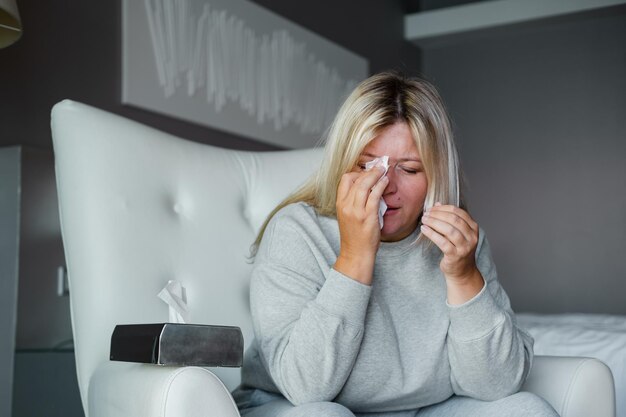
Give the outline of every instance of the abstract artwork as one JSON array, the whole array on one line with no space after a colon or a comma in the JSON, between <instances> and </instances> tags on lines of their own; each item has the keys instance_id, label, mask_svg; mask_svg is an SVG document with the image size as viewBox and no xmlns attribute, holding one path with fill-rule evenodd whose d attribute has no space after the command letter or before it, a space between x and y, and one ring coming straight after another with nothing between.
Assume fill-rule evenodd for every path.
<instances>
[{"instance_id":1,"label":"abstract artwork","mask_svg":"<svg viewBox=\"0 0 626 417\"><path fill-rule=\"evenodd\" d=\"M368 64L365 59L251 2L244 0L123 0L123 48L122 99L124 103L286 148L305 148L317 145L342 102L355 85L368 76Z\"/></svg>"}]
</instances>

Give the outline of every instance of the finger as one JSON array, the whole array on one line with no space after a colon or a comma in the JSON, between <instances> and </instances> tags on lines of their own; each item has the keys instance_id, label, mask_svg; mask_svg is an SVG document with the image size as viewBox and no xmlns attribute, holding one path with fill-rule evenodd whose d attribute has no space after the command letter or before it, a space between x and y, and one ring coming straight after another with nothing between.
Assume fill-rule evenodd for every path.
<instances>
[{"instance_id":1,"label":"finger","mask_svg":"<svg viewBox=\"0 0 626 417\"><path fill-rule=\"evenodd\" d=\"M460 208L453 205L441 205L440 203L436 203L434 206L427 210L427 212L443 212L452 213L460 217L474 230L478 231L478 225L469 214L468 212Z\"/></svg>"},{"instance_id":2,"label":"finger","mask_svg":"<svg viewBox=\"0 0 626 417\"><path fill-rule=\"evenodd\" d=\"M427 225L422 225L420 229L423 234L428 238L446 255L450 255L454 253L456 248L454 246L450 241Z\"/></svg>"},{"instance_id":3,"label":"finger","mask_svg":"<svg viewBox=\"0 0 626 417\"><path fill-rule=\"evenodd\" d=\"M389 178L386 176L384 176L376 183L372 189L370 194L367 200L366 207L366 212L371 212L373 211L377 213L380 201L385 190L389 182Z\"/></svg>"},{"instance_id":4,"label":"finger","mask_svg":"<svg viewBox=\"0 0 626 417\"><path fill-rule=\"evenodd\" d=\"M337 201L341 201L345 200L356 179L359 177L360 173L356 172L348 172L341 177L338 187L337 194Z\"/></svg>"},{"instance_id":5,"label":"finger","mask_svg":"<svg viewBox=\"0 0 626 417\"><path fill-rule=\"evenodd\" d=\"M360 173L360 176L355 180L354 185L350 192L353 196L352 203L358 207L365 207L368 199L373 187L377 184L378 181L382 176L385 170L381 167L376 167L372 170Z\"/></svg>"},{"instance_id":6,"label":"finger","mask_svg":"<svg viewBox=\"0 0 626 417\"><path fill-rule=\"evenodd\" d=\"M470 240L458 229L454 225L430 215L422 217L422 223L432 229L440 235L444 237L449 241L457 248L463 248L469 245Z\"/></svg>"},{"instance_id":7,"label":"finger","mask_svg":"<svg viewBox=\"0 0 626 417\"><path fill-rule=\"evenodd\" d=\"M361 171L360 176L357 181L359 184L363 184L364 187L372 188L383 175L385 173L385 169L381 166L376 166L371 169L366 171Z\"/></svg>"},{"instance_id":8,"label":"finger","mask_svg":"<svg viewBox=\"0 0 626 417\"><path fill-rule=\"evenodd\" d=\"M458 207L451 205L441 205L440 203L436 203L435 205L426 211L426 214L430 213L434 213L443 212L452 213L460 217L468 224L470 228L476 232L478 232L479 228L478 224L475 222L468 212Z\"/></svg>"},{"instance_id":9,"label":"finger","mask_svg":"<svg viewBox=\"0 0 626 417\"><path fill-rule=\"evenodd\" d=\"M477 231L473 230L464 218L452 212L431 210L423 214L422 219L423 223L427 224L445 234L456 244L459 243L453 238L456 234L455 230L460 233L464 240L471 242L476 241ZM448 227L446 225L452 226L452 230ZM440 224L440 222L446 223L444 225Z\"/></svg>"}]
</instances>

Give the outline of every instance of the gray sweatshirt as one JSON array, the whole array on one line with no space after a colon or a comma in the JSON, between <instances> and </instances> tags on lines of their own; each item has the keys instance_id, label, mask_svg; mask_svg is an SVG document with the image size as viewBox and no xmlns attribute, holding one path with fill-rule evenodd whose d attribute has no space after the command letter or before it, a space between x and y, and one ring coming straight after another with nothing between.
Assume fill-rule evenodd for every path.
<instances>
[{"instance_id":1,"label":"gray sweatshirt","mask_svg":"<svg viewBox=\"0 0 626 417\"><path fill-rule=\"evenodd\" d=\"M480 293L462 305L447 305L445 280L439 266L442 255L438 249L415 244L418 230L400 242L381 243L377 254L372 286L364 285L332 269L339 252L340 241L337 219L317 215L313 208L301 202L284 207L269 223L257 254L251 280L250 297L255 339L246 353L242 373L242 385L235 394L239 407L245 407L248 396L254 389L280 393L294 404L321 401L335 401L356 412L380 412L415 409L442 401L455 394L493 401L518 391L527 376L532 360L533 339L518 327L508 298L499 283L487 241L481 229L476 255L477 265L487 283Z\"/></svg>"}]
</instances>

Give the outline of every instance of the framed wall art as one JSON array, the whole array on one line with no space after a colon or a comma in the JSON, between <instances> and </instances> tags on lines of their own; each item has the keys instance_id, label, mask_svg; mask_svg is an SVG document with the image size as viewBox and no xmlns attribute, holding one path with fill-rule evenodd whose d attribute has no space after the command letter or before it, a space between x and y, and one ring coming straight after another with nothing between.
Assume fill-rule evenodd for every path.
<instances>
[{"instance_id":1,"label":"framed wall art","mask_svg":"<svg viewBox=\"0 0 626 417\"><path fill-rule=\"evenodd\" d=\"M355 85L368 76L368 61L354 53L272 12L246 0L123 0L122 103L127 104L285 148L303 148L315 146L320 140L342 102Z\"/></svg>"}]
</instances>

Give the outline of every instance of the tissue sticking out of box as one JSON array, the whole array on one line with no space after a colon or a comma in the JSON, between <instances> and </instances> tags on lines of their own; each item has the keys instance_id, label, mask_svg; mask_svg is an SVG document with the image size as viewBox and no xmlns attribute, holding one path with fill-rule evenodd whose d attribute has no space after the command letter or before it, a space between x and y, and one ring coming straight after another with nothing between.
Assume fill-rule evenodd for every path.
<instances>
[{"instance_id":1,"label":"tissue sticking out of box","mask_svg":"<svg viewBox=\"0 0 626 417\"><path fill-rule=\"evenodd\" d=\"M383 178L387 173L389 166L388 161L390 157L386 155L381 157L375 158L374 160L370 161L365 164L365 170L367 171L377 166L381 166L384 168L384 172L381 176L379 180ZM381 198L379 205L378 215L380 227L382 230L384 222L383 217L387 209L387 206L383 198Z\"/></svg>"},{"instance_id":2,"label":"tissue sticking out of box","mask_svg":"<svg viewBox=\"0 0 626 417\"><path fill-rule=\"evenodd\" d=\"M188 319L188 310L186 300L184 293L184 288L177 280L170 280L164 288L156 295L167 304L169 308L169 323L186 323Z\"/></svg>"}]
</instances>

